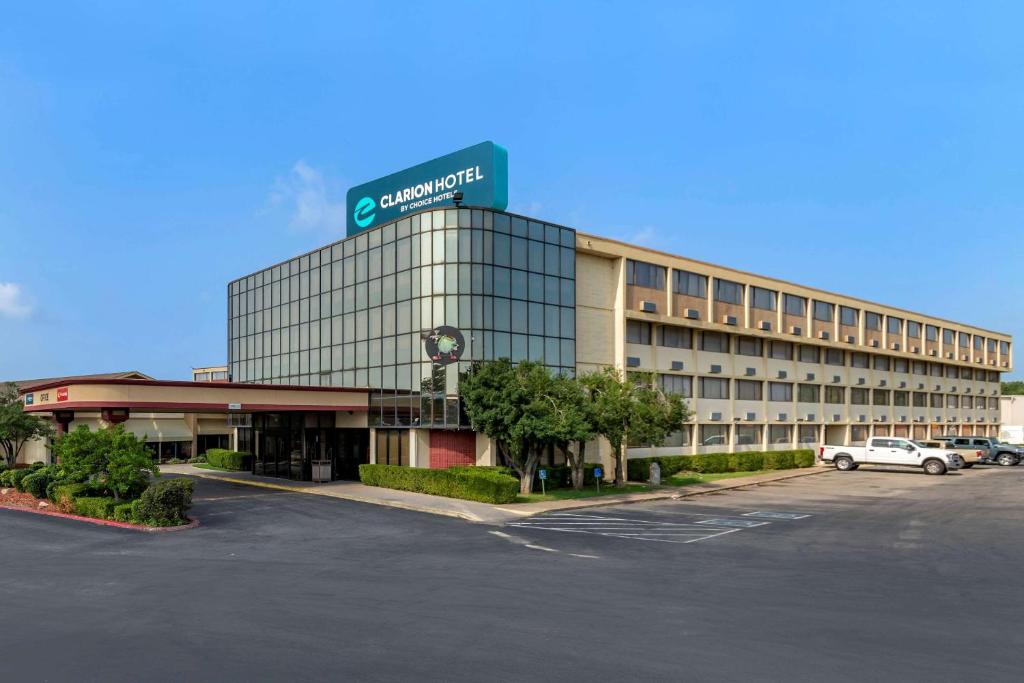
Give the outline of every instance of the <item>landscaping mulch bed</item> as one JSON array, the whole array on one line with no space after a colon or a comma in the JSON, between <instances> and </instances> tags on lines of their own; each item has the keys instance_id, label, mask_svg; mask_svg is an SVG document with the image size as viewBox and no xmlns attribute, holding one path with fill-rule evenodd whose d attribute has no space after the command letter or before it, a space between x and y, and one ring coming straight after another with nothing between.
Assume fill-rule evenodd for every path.
<instances>
[{"instance_id":1,"label":"landscaping mulch bed","mask_svg":"<svg viewBox=\"0 0 1024 683\"><path fill-rule=\"evenodd\" d=\"M111 526L150 532L165 532L191 529L200 525L198 519L192 519L189 524L170 527L153 527L132 523L86 517L62 512L54 505L48 501L38 499L30 494L19 492L14 488L6 489L0 489L0 508L22 509L29 512L77 520L104 526Z\"/></svg>"}]
</instances>

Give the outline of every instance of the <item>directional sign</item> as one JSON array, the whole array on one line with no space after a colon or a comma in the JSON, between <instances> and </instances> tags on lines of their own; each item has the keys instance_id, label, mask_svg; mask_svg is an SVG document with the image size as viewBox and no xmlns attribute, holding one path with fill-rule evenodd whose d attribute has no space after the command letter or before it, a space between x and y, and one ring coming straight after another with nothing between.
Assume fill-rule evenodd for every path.
<instances>
[{"instance_id":1,"label":"directional sign","mask_svg":"<svg viewBox=\"0 0 1024 683\"><path fill-rule=\"evenodd\" d=\"M545 469L540 469L538 472L539 478L542 480L546 480L548 477L548 471Z\"/></svg>"},{"instance_id":2,"label":"directional sign","mask_svg":"<svg viewBox=\"0 0 1024 683\"><path fill-rule=\"evenodd\" d=\"M601 467L598 467L594 468L594 475L595 479L600 479L603 475L603 471Z\"/></svg>"}]
</instances>

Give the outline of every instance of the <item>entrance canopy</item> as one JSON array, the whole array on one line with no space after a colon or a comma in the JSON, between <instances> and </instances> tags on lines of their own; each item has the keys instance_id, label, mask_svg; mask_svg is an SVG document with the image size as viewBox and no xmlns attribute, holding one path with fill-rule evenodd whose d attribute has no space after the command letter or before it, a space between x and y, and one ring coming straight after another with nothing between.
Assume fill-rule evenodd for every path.
<instances>
[{"instance_id":1,"label":"entrance canopy","mask_svg":"<svg viewBox=\"0 0 1024 683\"><path fill-rule=\"evenodd\" d=\"M21 391L26 412L51 412L100 411L114 418L126 419L132 411L151 413L239 413L304 411L335 412L342 411L367 413L369 389L208 382L166 381L139 379L68 379L33 385Z\"/></svg>"}]
</instances>

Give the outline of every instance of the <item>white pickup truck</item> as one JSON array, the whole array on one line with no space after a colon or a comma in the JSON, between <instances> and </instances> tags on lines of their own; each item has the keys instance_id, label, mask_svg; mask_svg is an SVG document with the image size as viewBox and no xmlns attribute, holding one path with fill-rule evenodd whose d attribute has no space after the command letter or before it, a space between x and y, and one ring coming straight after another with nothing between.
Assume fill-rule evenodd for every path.
<instances>
[{"instance_id":1,"label":"white pickup truck","mask_svg":"<svg viewBox=\"0 0 1024 683\"><path fill-rule=\"evenodd\" d=\"M945 474L947 471L960 469L962 461L959 455L951 449L937 448L929 448L920 443L906 438L871 437L864 446L838 446L826 445L819 448L818 459L827 463L834 463L836 469L843 471L855 470L862 464L921 467L926 474L935 475Z\"/></svg>"}]
</instances>

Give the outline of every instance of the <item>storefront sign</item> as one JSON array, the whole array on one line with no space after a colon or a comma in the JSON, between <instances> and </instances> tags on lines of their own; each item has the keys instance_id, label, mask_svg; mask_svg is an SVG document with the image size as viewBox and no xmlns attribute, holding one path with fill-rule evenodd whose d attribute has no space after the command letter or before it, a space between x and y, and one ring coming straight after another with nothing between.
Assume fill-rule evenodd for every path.
<instances>
[{"instance_id":1,"label":"storefront sign","mask_svg":"<svg viewBox=\"0 0 1024 683\"><path fill-rule=\"evenodd\" d=\"M58 388L56 394L56 398L57 402L63 402L68 401L69 395L68 388Z\"/></svg>"},{"instance_id":2,"label":"storefront sign","mask_svg":"<svg viewBox=\"0 0 1024 683\"><path fill-rule=\"evenodd\" d=\"M426 353L432 362L442 365L446 365L458 361L464 353L465 341L463 334L457 328L450 326L440 326L425 333L424 337Z\"/></svg>"},{"instance_id":3,"label":"storefront sign","mask_svg":"<svg viewBox=\"0 0 1024 683\"><path fill-rule=\"evenodd\" d=\"M505 210L508 200L507 150L491 141L478 144L352 188L347 192L347 234L351 235L400 218L405 214L436 207L453 206L455 192L463 192L462 205Z\"/></svg>"}]
</instances>

